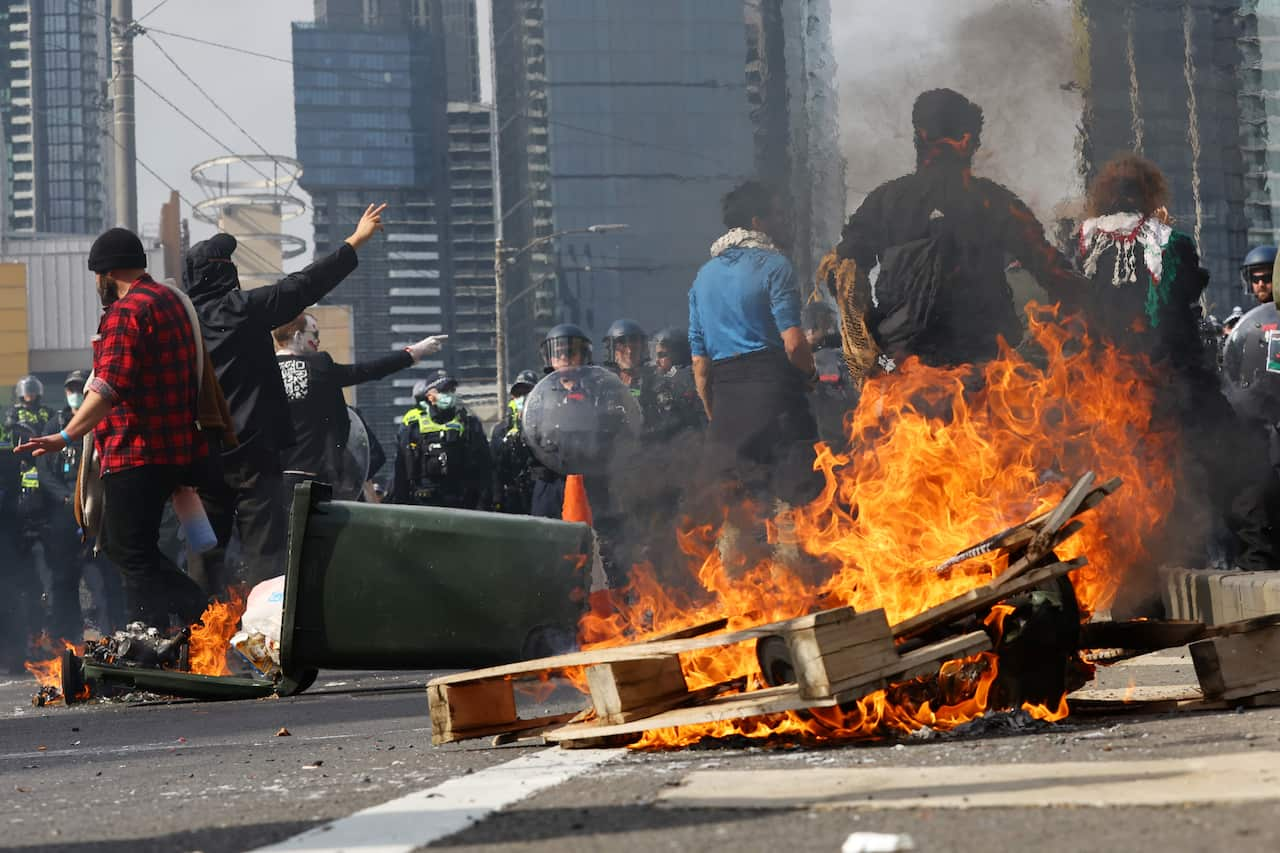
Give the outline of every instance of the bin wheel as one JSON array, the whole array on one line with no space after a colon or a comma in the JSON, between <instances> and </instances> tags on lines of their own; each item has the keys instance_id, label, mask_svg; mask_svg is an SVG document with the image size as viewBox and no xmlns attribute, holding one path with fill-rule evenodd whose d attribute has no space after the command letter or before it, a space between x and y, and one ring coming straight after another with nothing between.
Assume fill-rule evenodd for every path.
<instances>
[{"instance_id":1,"label":"bin wheel","mask_svg":"<svg viewBox=\"0 0 1280 853\"><path fill-rule=\"evenodd\" d=\"M292 696L302 693L314 683L318 675L318 669L304 669L300 672L286 674L277 682L275 691L277 695L283 697Z\"/></svg>"}]
</instances>

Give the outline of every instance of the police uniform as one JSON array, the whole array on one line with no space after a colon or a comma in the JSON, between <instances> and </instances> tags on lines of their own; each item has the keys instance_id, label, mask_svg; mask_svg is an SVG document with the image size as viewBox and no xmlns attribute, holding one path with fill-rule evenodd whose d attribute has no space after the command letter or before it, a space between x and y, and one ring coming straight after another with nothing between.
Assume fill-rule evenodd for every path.
<instances>
[{"instance_id":1,"label":"police uniform","mask_svg":"<svg viewBox=\"0 0 1280 853\"><path fill-rule=\"evenodd\" d=\"M9 527L6 545L12 554L5 575L5 603L0 614L0 621L8 623L5 643L10 657L24 654L27 640L45 628L42 601L42 586L33 556L34 545L43 544L46 563L52 567L61 560L61 552L49 526L53 511L48 490L44 488L43 466L31 455L13 456L12 447L32 437L46 435L50 430L53 413L38 402L21 402L9 408L4 421L5 437L10 447L0 450L7 457L0 470L5 479L4 514Z\"/></svg>"},{"instance_id":2,"label":"police uniform","mask_svg":"<svg viewBox=\"0 0 1280 853\"><path fill-rule=\"evenodd\" d=\"M487 509L491 484L491 467L488 447L480 422L459 403L450 411L438 411L431 403L405 414L399 435L392 489L393 503L469 509Z\"/></svg>"},{"instance_id":3,"label":"police uniform","mask_svg":"<svg viewBox=\"0 0 1280 853\"><path fill-rule=\"evenodd\" d=\"M494 501L496 510L512 514L529 514L532 509L532 497L534 486L536 461L522 434L522 397L508 401L507 416L495 427L490 443L494 466Z\"/></svg>"}]
</instances>

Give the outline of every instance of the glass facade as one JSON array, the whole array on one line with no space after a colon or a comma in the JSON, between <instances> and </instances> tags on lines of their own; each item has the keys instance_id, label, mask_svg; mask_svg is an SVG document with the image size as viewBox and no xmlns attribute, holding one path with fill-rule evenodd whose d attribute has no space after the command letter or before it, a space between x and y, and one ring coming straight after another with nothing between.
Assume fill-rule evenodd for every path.
<instances>
[{"instance_id":1,"label":"glass facade","mask_svg":"<svg viewBox=\"0 0 1280 853\"><path fill-rule=\"evenodd\" d=\"M3 117L5 145L4 193L7 227L18 232L97 233L105 228L107 216L106 140L101 129L105 114L103 103L109 49L104 0L27 0L0 3L0 28L9 38L1 54L3 79L0 83L0 113Z\"/></svg>"},{"instance_id":2,"label":"glass facade","mask_svg":"<svg viewBox=\"0 0 1280 853\"><path fill-rule=\"evenodd\" d=\"M299 183L312 196L316 251L329 252L347 235L368 203L387 202L385 235L362 248L359 268L325 301L352 306L355 358L369 360L433 334L450 334L450 345L443 353L391 378L359 386L356 401L379 440L390 450L401 415L413 406L412 384L442 367L460 377L462 397L474 406L477 396L495 397L492 324L493 178L489 139L492 111L474 104L446 101L453 73L443 41L441 3L343 2L317 3L317 22L293 25L295 111L298 158L306 169ZM474 58L461 75L470 78L478 64Z\"/></svg>"},{"instance_id":3,"label":"glass facade","mask_svg":"<svg viewBox=\"0 0 1280 853\"><path fill-rule=\"evenodd\" d=\"M811 197L807 155L793 145L793 133L805 120L805 86L789 87L783 22L797 0L657 0L643 3L615 3L608 0L494 0L494 18L503 236L507 245L518 248L537 236L599 224L626 223L630 230L619 234L564 237L544 255L535 254L513 271L510 340L511 370L537 366L537 343L554 322L578 322L595 338L615 319L628 316L650 330L687 324L687 291L710 246L722 232L720 199L735 183L759 175L789 194L803 231L796 261L801 270L810 269ZM805 2L806 12L819 16L812 38L821 43L829 10L817 2ZM804 64L810 54L797 41L791 71L799 81L810 79ZM829 247L838 231L843 186L830 185L838 217L823 238ZM833 86L831 65L814 85ZM835 153L834 122L829 150Z\"/></svg>"}]
</instances>

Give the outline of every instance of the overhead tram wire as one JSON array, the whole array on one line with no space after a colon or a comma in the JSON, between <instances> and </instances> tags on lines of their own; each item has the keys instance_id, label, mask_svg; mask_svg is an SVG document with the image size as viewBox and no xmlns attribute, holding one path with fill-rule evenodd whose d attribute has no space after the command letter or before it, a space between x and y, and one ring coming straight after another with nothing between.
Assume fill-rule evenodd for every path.
<instances>
[{"instance_id":1,"label":"overhead tram wire","mask_svg":"<svg viewBox=\"0 0 1280 853\"><path fill-rule=\"evenodd\" d=\"M144 79L135 73L134 78L178 114L185 119L228 153L236 156L238 152L225 142L214 135L209 130L188 114ZM249 161L244 163L269 182L277 180Z\"/></svg>"},{"instance_id":2,"label":"overhead tram wire","mask_svg":"<svg viewBox=\"0 0 1280 853\"><path fill-rule=\"evenodd\" d=\"M136 158L138 165L154 179L177 196L182 203L186 204L193 213L196 206L155 170L140 158ZM264 271L284 278L285 272L275 269L271 261L252 249L248 244L237 241L237 250L245 253L260 262L265 267ZM104 126L102 130L105 135L112 140L115 145L123 149L123 145L109 128Z\"/></svg>"},{"instance_id":3,"label":"overhead tram wire","mask_svg":"<svg viewBox=\"0 0 1280 853\"><path fill-rule=\"evenodd\" d=\"M277 165L281 165L274 155L256 138L224 109L154 38L148 31L146 36L177 71L222 115L241 133L247 138L266 156L271 158Z\"/></svg>"}]
</instances>

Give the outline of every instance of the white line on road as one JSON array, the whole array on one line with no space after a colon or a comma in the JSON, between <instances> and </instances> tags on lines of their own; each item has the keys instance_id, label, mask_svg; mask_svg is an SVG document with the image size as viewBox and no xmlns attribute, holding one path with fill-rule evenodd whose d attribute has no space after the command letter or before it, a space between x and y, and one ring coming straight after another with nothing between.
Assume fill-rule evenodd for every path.
<instances>
[{"instance_id":1,"label":"white line on road","mask_svg":"<svg viewBox=\"0 0 1280 853\"><path fill-rule=\"evenodd\" d=\"M495 811L574 778L622 754L626 750L567 750L551 748L464 776L451 779L439 785L356 813L277 844L257 849L255 853L405 853L468 828Z\"/></svg>"}]
</instances>

